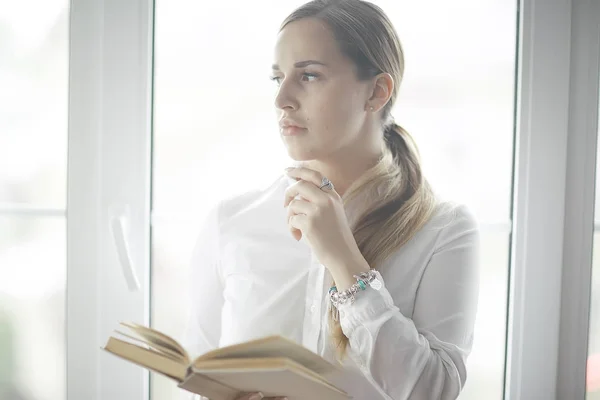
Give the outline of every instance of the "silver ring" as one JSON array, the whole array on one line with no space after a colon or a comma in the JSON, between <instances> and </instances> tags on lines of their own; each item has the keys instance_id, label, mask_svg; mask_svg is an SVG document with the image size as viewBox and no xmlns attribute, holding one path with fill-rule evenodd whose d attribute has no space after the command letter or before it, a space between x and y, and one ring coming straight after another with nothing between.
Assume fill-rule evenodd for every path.
<instances>
[{"instance_id":1,"label":"silver ring","mask_svg":"<svg viewBox=\"0 0 600 400\"><path fill-rule=\"evenodd\" d=\"M334 185L333 184L328 178L324 177L322 178L321 187L320 185L319 189L327 188L327 190L332 190L334 189Z\"/></svg>"}]
</instances>

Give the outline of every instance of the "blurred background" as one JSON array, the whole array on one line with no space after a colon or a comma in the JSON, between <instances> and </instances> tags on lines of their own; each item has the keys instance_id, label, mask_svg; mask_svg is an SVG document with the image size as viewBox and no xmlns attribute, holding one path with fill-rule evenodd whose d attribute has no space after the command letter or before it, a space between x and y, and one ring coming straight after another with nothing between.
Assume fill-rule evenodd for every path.
<instances>
[{"instance_id":1,"label":"blurred background","mask_svg":"<svg viewBox=\"0 0 600 400\"><path fill-rule=\"evenodd\" d=\"M151 314L152 326L181 340L190 306L185 289L192 248L206 212L218 199L271 183L290 161L279 138L273 105L275 86L269 79L272 51L280 21L303 1L281 0L210 2L156 0L155 5L154 115L152 189L152 276ZM373 1L389 14L397 29L405 51L406 69L394 115L397 122L414 135L419 144L427 176L441 196L468 204L479 219L482 230L482 276L475 342L469 361L470 374L460 400L502 399L505 360L514 124L517 29L517 2L504 0L472 0L415 2L406 0ZM66 245L65 239L67 158L69 1L65 0L0 0L0 400L66 400L65 335ZM591 319L590 371L600 371L600 317L600 273L594 273ZM152 373L151 399L174 400L179 390L173 382ZM600 384L590 372L588 382L588 399L600 399ZM598 272L599 258L594 257L594 269Z\"/></svg>"}]
</instances>

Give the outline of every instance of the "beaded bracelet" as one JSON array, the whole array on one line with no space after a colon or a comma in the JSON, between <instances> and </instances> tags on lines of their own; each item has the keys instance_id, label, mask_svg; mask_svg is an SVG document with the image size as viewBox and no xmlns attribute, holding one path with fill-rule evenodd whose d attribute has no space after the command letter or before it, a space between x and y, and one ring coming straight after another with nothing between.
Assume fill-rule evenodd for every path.
<instances>
[{"instance_id":1,"label":"beaded bracelet","mask_svg":"<svg viewBox=\"0 0 600 400\"><path fill-rule=\"evenodd\" d=\"M368 284L369 285L378 291L383 286L377 277L377 271L372 269L367 272L364 272L359 275L353 275L357 282L344 291L339 293L336 286L333 286L329 289L330 303L335 308L334 313L334 320L339 320L339 306L350 300L350 304L354 303L356 293L362 290L366 290Z\"/></svg>"}]
</instances>

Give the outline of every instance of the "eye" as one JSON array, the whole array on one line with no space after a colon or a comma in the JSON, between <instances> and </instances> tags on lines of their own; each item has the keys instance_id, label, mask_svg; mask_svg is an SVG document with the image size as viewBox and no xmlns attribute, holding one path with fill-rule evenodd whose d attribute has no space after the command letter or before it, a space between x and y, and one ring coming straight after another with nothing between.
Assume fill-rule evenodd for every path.
<instances>
[{"instance_id":1,"label":"eye","mask_svg":"<svg viewBox=\"0 0 600 400\"><path fill-rule=\"evenodd\" d=\"M312 73L303 73L302 76L302 80L305 81L309 81L309 82L314 80L315 79L319 77L319 75Z\"/></svg>"},{"instance_id":2,"label":"eye","mask_svg":"<svg viewBox=\"0 0 600 400\"><path fill-rule=\"evenodd\" d=\"M277 86L279 86L281 82L280 83L281 79L281 78L277 76L271 76L269 79L277 84Z\"/></svg>"}]
</instances>

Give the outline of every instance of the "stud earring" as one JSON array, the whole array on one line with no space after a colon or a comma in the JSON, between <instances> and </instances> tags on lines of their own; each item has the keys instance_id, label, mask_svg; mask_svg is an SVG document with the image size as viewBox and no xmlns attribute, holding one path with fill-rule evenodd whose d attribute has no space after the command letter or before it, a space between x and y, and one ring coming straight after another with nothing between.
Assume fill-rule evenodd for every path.
<instances>
[{"instance_id":1,"label":"stud earring","mask_svg":"<svg viewBox=\"0 0 600 400\"><path fill-rule=\"evenodd\" d=\"M374 107L372 106L370 106L370 111L373 111L374 109Z\"/></svg>"}]
</instances>

